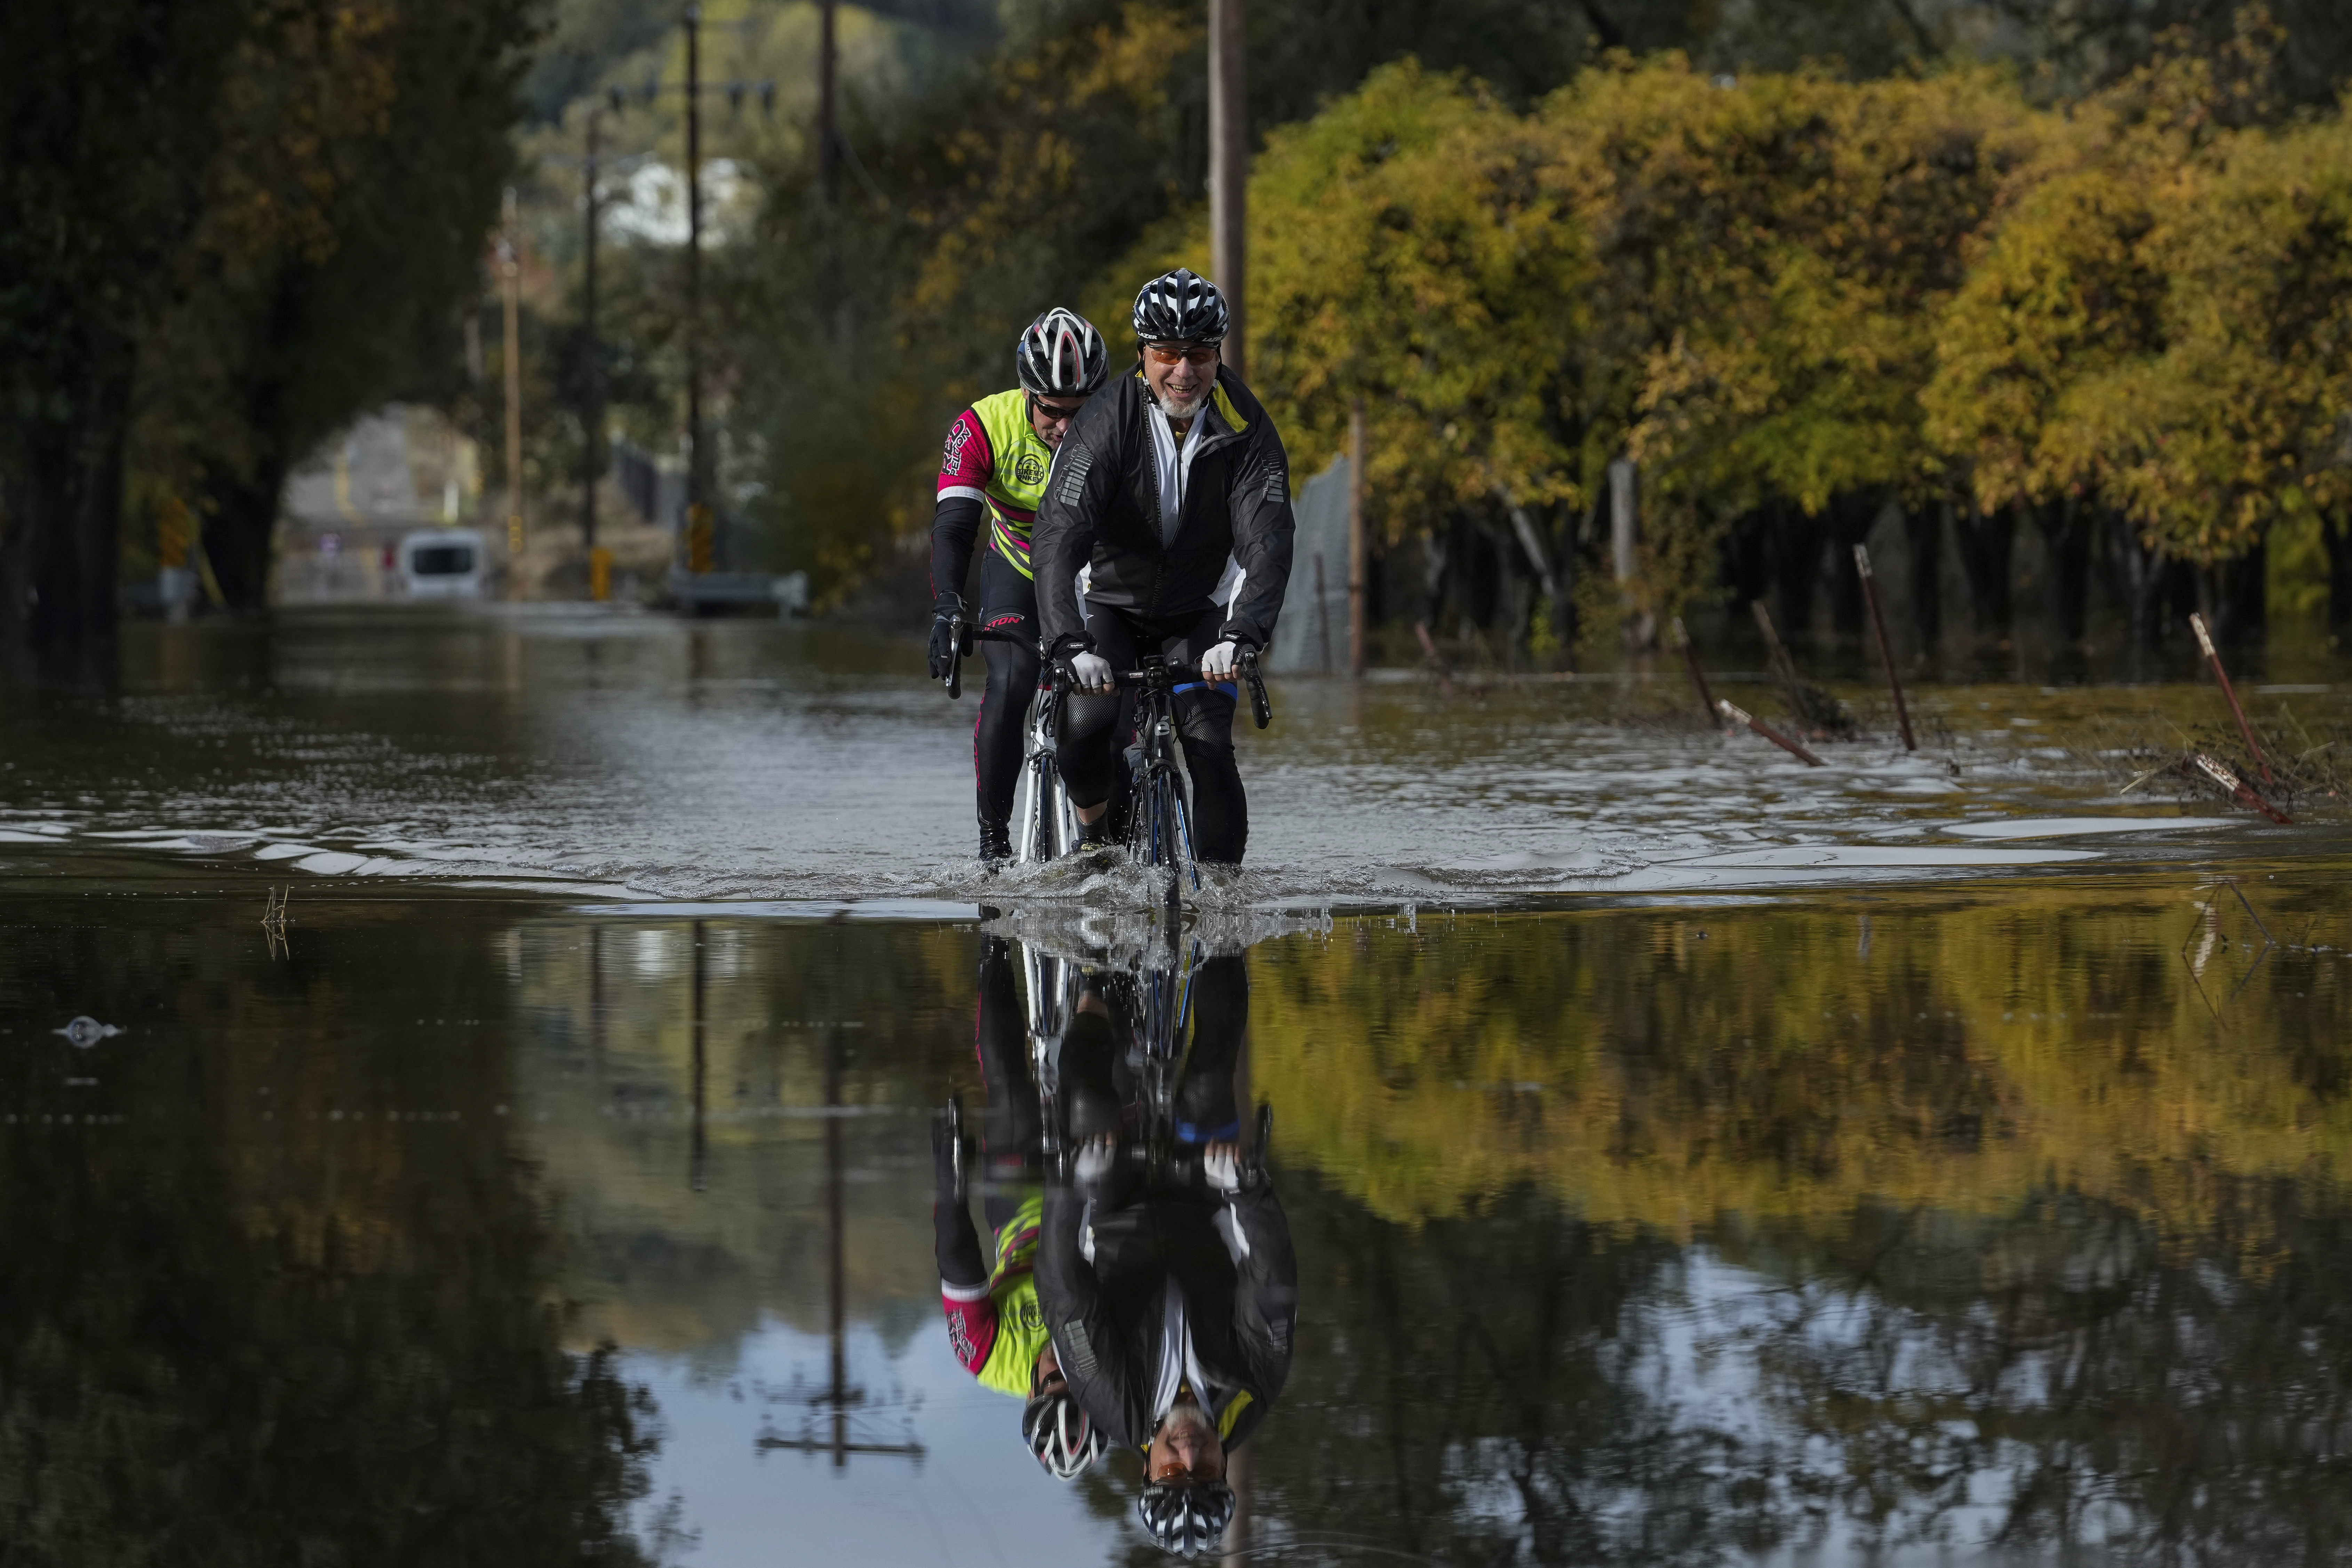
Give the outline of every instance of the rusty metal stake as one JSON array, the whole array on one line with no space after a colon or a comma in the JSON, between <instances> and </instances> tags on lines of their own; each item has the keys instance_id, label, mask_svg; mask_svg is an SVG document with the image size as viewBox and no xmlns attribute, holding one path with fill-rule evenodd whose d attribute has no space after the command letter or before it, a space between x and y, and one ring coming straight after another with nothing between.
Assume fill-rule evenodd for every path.
<instances>
[{"instance_id":1,"label":"rusty metal stake","mask_svg":"<svg viewBox=\"0 0 2352 1568\"><path fill-rule=\"evenodd\" d=\"M2260 768L2265 784L2275 784L2275 781L2263 752L2256 741L2201 614L2192 612L2189 619L2203 653L2210 664L2251 753Z\"/></svg>"},{"instance_id":2,"label":"rusty metal stake","mask_svg":"<svg viewBox=\"0 0 2352 1568\"><path fill-rule=\"evenodd\" d=\"M2230 793L2238 803L2283 826L2293 826L2292 819L2264 799L2217 761L2200 752L2194 755L2194 765Z\"/></svg>"},{"instance_id":3,"label":"rusty metal stake","mask_svg":"<svg viewBox=\"0 0 2352 1568\"><path fill-rule=\"evenodd\" d=\"M1853 547L1853 554L1875 633L1877 644L1892 697L1901 735L1906 752L1916 752L1916 747L1895 665L1874 587L1874 576L1865 544L1856 543Z\"/></svg>"},{"instance_id":4,"label":"rusty metal stake","mask_svg":"<svg viewBox=\"0 0 2352 1568\"><path fill-rule=\"evenodd\" d=\"M1672 618L1672 629L1684 655L1688 675L1701 704L1703 714L1712 717L1717 713L1716 703L1697 658L1695 647L1679 616Z\"/></svg>"},{"instance_id":5,"label":"rusty metal stake","mask_svg":"<svg viewBox=\"0 0 2352 1568\"><path fill-rule=\"evenodd\" d=\"M1734 723L1744 725L1757 734L1773 742L1811 766L1824 766L1823 762L1800 742L1781 733L1727 700L1720 700L1716 706L1725 719Z\"/></svg>"}]
</instances>

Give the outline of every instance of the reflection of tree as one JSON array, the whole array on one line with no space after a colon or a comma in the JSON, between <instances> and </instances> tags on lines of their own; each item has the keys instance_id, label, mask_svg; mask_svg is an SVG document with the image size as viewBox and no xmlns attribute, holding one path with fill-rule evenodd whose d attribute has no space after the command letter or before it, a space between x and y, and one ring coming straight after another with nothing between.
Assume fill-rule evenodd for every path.
<instances>
[{"instance_id":1,"label":"reflection of tree","mask_svg":"<svg viewBox=\"0 0 2352 1568\"><path fill-rule=\"evenodd\" d=\"M2196 1244L2168 1246L2129 1213L2068 1194L2040 1194L1996 1221L1862 1210L1843 1236L1753 1237L1753 1250L1796 1276L1764 1340L1760 1365L1769 1398L1785 1418L1838 1455L1816 1481L1849 1514L1895 1541L1949 1529L1971 1496L1984 1510L1980 1528L2016 1547L2105 1541L2125 1556L2163 1561L2337 1562L2352 1550L2352 1218L2338 1199L2278 1184L2220 1182L2214 1198L2218 1224Z\"/></svg>"},{"instance_id":2,"label":"reflection of tree","mask_svg":"<svg viewBox=\"0 0 2352 1568\"><path fill-rule=\"evenodd\" d=\"M1789 906L1429 927L1412 942L1276 942L1259 950L1253 1023L1257 1082L1284 1107L1285 1154L1310 1161L1381 1213L1403 1219L1457 1213L1482 1195L1533 1180L1592 1221L1636 1220L1682 1234L1717 1215L1815 1215L1832 1225L1865 1199L1998 1214L2053 1177L2194 1236L2210 1225L2208 1170L2246 1176L2352 1171L2352 1104L2340 1090L2352 1061L2352 987L2327 954L2277 953L2218 1021L2200 998L2177 948L2193 918L2185 889L2068 889L1951 898L1874 917L1866 954L1853 915ZM2210 972L2233 985L2251 955L2231 951Z\"/></svg>"},{"instance_id":3,"label":"reflection of tree","mask_svg":"<svg viewBox=\"0 0 2352 1568\"><path fill-rule=\"evenodd\" d=\"M1583 1226L1526 1189L1501 1196L1472 1216L1410 1228L1378 1218L1314 1180L1288 1173L1283 1178L1304 1279L1297 1359L1285 1405L1252 1449L1261 1540L1345 1562L1367 1541L1446 1563L1715 1562L1737 1547L1769 1539L1771 1527L1742 1491L1737 1438L1692 1423L1657 1380L1661 1302L1675 1296L1677 1249L1654 1236Z\"/></svg>"},{"instance_id":4,"label":"reflection of tree","mask_svg":"<svg viewBox=\"0 0 2352 1568\"><path fill-rule=\"evenodd\" d=\"M247 918L188 929L184 906L92 927L16 928L16 997L36 1019L107 1000L133 1028L107 1050L78 1055L61 1040L0 1055L0 1098L19 1112L119 1116L121 1123L10 1130L0 1149L0 1554L12 1563L540 1563L639 1560L625 1521L654 1440L648 1404L617 1376L610 1349L567 1354L543 1205L506 1138L512 1042L499 1027L415 1028L403 1014L494 1023L505 976L490 971L489 923L299 910L292 961L270 966ZM95 1087L64 1086L72 1072L95 1074Z\"/></svg>"}]
</instances>

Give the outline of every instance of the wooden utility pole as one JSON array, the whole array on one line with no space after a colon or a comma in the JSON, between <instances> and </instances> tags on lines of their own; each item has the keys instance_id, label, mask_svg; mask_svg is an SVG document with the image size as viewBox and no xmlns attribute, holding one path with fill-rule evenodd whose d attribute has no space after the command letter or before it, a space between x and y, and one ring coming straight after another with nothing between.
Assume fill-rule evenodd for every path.
<instances>
[{"instance_id":1,"label":"wooden utility pole","mask_svg":"<svg viewBox=\"0 0 2352 1568\"><path fill-rule=\"evenodd\" d=\"M1237 376L1246 378L1245 345L1247 129L1243 0L1209 0L1209 183L1212 216L1212 278L1226 298L1231 320L1221 357Z\"/></svg>"},{"instance_id":2,"label":"wooden utility pole","mask_svg":"<svg viewBox=\"0 0 2352 1568\"><path fill-rule=\"evenodd\" d=\"M521 597L520 558L523 549L520 346L520 272L517 232L517 193L511 186L504 194L500 247L504 289L504 341L505 448L507 488L507 524L510 563L509 577L509 597Z\"/></svg>"},{"instance_id":3,"label":"wooden utility pole","mask_svg":"<svg viewBox=\"0 0 2352 1568\"><path fill-rule=\"evenodd\" d=\"M701 209L699 172L700 164L698 5L688 5L685 9L688 220L686 352L688 468L686 478L689 516L696 505L707 504L707 457L701 420L701 348L699 328ZM681 543L688 531L680 529Z\"/></svg>"},{"instance_id":4,"label":"wooden utility pole","mask_svg":"<svg viewBox=\"0 0 2352 1568\"><path fill-rule=\"evenodd\" d=\"M1352 678L1361 679L1366 669L1368 550L1363 500L1366 454L1365 422L1361 397L1351 402L1349 417L1348 543L1349 643L1349 671Z\"/></svg>"},{"instance_id":5,"label":"wooden utility pole","mask_svg":"<svg viewBox=\"0 0 2352 1568\"><path fill-rule=\"evenodd\" d=\"M583 436L582 525L583 548L593 563L596 548L598 484L603 469L601 458L604 405L604 374L598 328L598 247L600 223L599 157L602 106L588 110L584 173L584 267L583 309L583 338L586 358L583 405L582 412Z\"/></svg>"}]
</instances>

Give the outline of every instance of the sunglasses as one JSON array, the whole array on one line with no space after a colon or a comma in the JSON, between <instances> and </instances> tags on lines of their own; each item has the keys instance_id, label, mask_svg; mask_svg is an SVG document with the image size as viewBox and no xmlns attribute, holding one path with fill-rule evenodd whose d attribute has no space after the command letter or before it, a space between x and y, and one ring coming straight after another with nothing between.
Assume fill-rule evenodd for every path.
<instances>
[{"instance_id":1,"label":"sunglasses","mask_svg":"<svg viewBox=\"0 0 2352 1568\"><path fill-rule=\"evenodd\" d=\"M1033 394L1029 400L1032 412L1050 423L1066 424L1081 411L1084 403L1064 406L1045 403Z\"/></svg>"},{"instance_id":2,"label":"sunglasses","mask_svg":"<svg viewBox=\"0 0 2352 1568\"><path fill-rule=\"evenodd\" d=\"M1187 346L1176 343L1152 343L1145 345L1146 351L1155 362L1168 366L1185 361L1197 367L1204 368L1215 364L1221 351L1217 345Z\"/></svg>"}]
</instances>

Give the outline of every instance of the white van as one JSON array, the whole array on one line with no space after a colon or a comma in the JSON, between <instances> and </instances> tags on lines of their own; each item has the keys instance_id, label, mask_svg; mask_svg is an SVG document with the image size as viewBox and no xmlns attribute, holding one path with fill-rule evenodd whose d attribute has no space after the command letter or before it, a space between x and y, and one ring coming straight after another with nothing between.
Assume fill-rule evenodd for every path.
<instances>
[{"instance_id":1,"label":"white van","mask_svg":"<svg viewBox=\"0 0 2352 1568\"><path fill-rule=\"evenodd\" d=\"M440 528L406 534L398 545L398 576L406 595L413 598L446 598L478 597L482 592L486 552L482 533L471 529Z\"/></svg>"}]
</instances>

